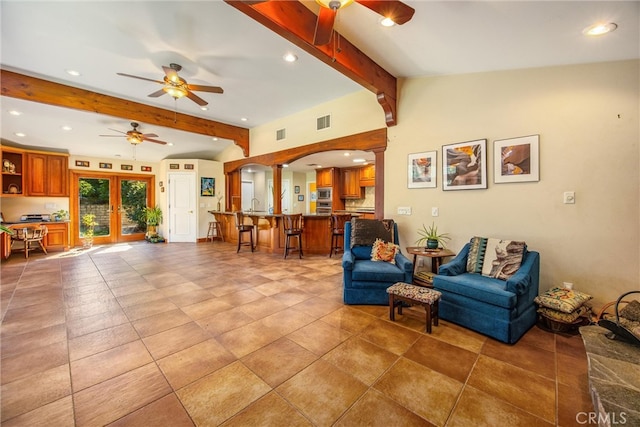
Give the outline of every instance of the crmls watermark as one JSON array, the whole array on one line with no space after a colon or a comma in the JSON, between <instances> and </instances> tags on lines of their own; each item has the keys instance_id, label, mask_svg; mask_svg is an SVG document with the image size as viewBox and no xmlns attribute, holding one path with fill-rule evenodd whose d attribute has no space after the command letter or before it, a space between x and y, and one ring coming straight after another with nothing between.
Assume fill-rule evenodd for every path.
<instances>
[{"instance_id":1,"label":"crmls watermark","mask_svg":"<svg viewBox=\"0 0 640 427\"><path fill-rule=\"evenodd\" d=\"M627 414L624 412L615 413L617 412L606 413L586 412L578 412L575 418L577 423L583 425L625 425L627 422Z\"/></svg>"}]
</instances>

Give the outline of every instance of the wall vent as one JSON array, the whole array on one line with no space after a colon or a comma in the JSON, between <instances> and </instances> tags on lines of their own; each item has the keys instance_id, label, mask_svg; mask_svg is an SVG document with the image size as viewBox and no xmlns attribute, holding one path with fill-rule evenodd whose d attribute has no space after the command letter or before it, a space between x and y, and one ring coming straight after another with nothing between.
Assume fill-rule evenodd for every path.
<instances>
[{"instance_id":1,"label":"wall vent","mask_svg":"<svg viewBox=\"0 0 640 427\"><path fill-rule=\"evenodd\" d=\"M331 127L331 116L329 115L324 115L326 116L318 117L317 120L317 130L321 130L326 129Z\"/></svg>"},{"instance_id":2,"label":"wall vent","mask_svg":"<svg viewBox=\"0 0 640 427\"><path fill-rule=\"evenodd\" d=\"M280 129L279 128L276 132L276 141L280 141L286 139L286 129L284 128Z\"/></svg>"}]
</instances>

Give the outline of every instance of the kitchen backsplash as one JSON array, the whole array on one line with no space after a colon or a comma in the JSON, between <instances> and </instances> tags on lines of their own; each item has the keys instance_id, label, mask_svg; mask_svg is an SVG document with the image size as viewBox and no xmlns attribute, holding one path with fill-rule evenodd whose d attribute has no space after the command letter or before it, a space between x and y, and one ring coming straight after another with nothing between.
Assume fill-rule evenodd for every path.
<instances>
[{"instance_id":1,"label":"kitchen backsplash","mask_svg":"<svg viewBox=\"0 0 640 427\"><path fill-rule=\"evenodd\" d=\"M375 187L365 187L364 198L360 199L347 199L345 202L345 208L346 210L362 208L369 208L373 209L375 206Z\"/></svg>"}]
</instances>

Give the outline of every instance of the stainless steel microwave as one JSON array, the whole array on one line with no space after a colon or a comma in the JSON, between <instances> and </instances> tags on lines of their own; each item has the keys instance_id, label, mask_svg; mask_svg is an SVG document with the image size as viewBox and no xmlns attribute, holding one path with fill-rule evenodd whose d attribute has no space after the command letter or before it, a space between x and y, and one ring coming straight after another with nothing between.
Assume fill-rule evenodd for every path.
<instances>
[{"instance_id":1,"label":"stainless steel microwave","mask_svg":"<svg viewBox=\"0 0 640 427\"><path fill-rule=\"evenodd\" d=\"M331 200L332 198L332 189L330 188L318 188L317 191L317 197L318 201L323 200Z\"/></svg>"}]
</instances>

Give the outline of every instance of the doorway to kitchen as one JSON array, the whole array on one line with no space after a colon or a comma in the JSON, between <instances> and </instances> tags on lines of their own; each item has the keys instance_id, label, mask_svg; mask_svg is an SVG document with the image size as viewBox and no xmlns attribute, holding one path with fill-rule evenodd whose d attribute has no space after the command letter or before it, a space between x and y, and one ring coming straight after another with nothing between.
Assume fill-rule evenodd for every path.
<instances>
[{"instance_id":1,"label":"doorway to kitchen","mask_svg":"<svg viewBox=\"0 0 640 427\"><path fill-rule=\"evenodd\" d=\"M82 240L89 232L83 221L84 215L94 215L93 244L107 244L143 240L147 229L145 211L146 206L154 206L154 177L146 175L124 174L113 174L85 171L72 171L70 211L73 246L81 245Z\"/></svg>"}]
</instances>

